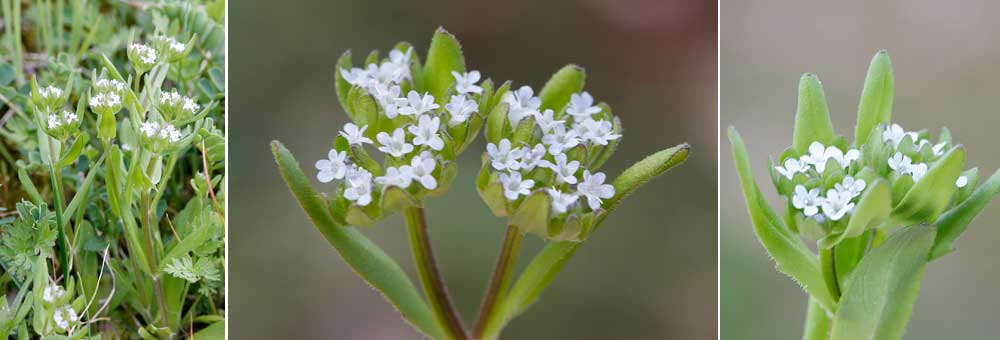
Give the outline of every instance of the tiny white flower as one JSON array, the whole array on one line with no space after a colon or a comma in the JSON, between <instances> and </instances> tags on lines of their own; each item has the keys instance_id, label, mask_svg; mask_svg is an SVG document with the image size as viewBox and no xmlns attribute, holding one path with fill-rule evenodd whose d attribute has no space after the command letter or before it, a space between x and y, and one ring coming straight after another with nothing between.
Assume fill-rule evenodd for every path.
<instances>
[{"instance_id":1,"label":"tiny white flower","mask_svg":"<svg viewBox=\"0 0 1000 340\"><path fill-rule=\"evenodd\" d=\"M520 169L527 171L530 171L534 169L538 166L543 166L543 163L548 163L542 159L547 154L547 150L543 144L536 144L533 148L528 146L522 147L521 152L522 152Z\"/></svg>"},{"instance_id":2,"label":"tiny white flower","mask_svg":"<svg viewBox=\"0 0 1000 340\"><path fill-rule=\"evenodd\" d=\"M348 161L346 151L338 151L332 148L328 153L328 159L323 159L319 160L315 163L315 167L319 170L317 178L320 182L325 183L329 182L335 179L342 179L345 177L348 167Z\"/></svg>"},{"instance_id":3,"label":"tiny white flower","mask_svg":"<svg viewBox=\"0 0 1000 340\"><path fill-rule=\"evenodd\" d=\"M439 136L438 132L440 128L440 118L426 115L421 115L418 120L418 124L409 126L408 131L414 135L412 142L415 146L424 145L428 146L434 150L442 150L444 146L444 140Z\"/></svg>"},{"instance_id":4,"label":"tiny white flower","mask_svg":"<svg viewBox=\"0 0 1000 340\"><path fill-rule=\"evenodd\" d=\"M370 203L372 199L371 195L372 191L372 174L363 168L352 167L348 172L345 183L344 197L349 200L360 206L366 206Z\"/></svg>"},{"instance_id":5,"label":"tiny white flower","mask_svg":"<svg viewBox=\"0 0 1000 340\"><path fill-rule=\"evenodd\" d=\"M838 159L838 161L842 167L846 168L853 162L860 158L860 154L859 150L855 149L850 149L845 153L844 153L842 158Z\"/></svg>"},{"instance_id":6,"label":"tiny white flower","mask_svg":"<svg viewBox=\"0 0 1000 340\"><path fill-rule=\"evenodd\" d=\"M809 154L802 157L802 160L812 164L819 173L823 173L828 160L832 159L843 166L850 163L849 161L845 161L845 156L842 150L834 146L830 146L824 147L820 142L813 142L809 147ZM856 153L852 153L852 158L856 159L860 154L855 152Z\"/></svg>"},{"instance_id":7,"label":"tiny white flower","mask_svg":"<svg viewBox=\"0 0 1000 340\"><path fill-rule=\"evenodd\" d=\"M400 157L413 151L415 147L411 144L405 142L405 133L402 128L398 128L393 131L392 136L385 132L381 132L377 134L376 139L382 145L377 149L394 157Z\"/></svg>"},{"instance_id":8,"label":"tiny white flower","mask_svg":"<svg viewBox=\"0 0 1000 340\"><path fill-rule=\"evenodd\" d=\"M159 124L155 122L143 122L139 130L148 137L152 137L158 134L159 128Z\"/></svg>"},{"instance_id":9,"label":"tiny white flower","mask_svg":"<svg viewBox=\"0 0 1000 340\"><path fill-rule=\"evenodd\" d=\"M549 150L551 154L555 155L563 153L564 151L579 145L580 141L577 135L576 131L571 130L567 131L564 126L558 125L549 133L543 136L542 141L544 144L549 145Z\"/></svg>"},{"instance_id":10,"label":"tiny white flower","mask_svg":"<svg viewBox=\"0 0 1000 340\"><path fill-rule=\"evenodd\" d=\"M183 101L182 109L190 113L195 113L199 110L200 106L191 98L185 97Z\"/></svg>"},{"instance_id":11,"label":"tiny white flower","mask_svg":"<svg viewBox=\"0 0 1000 340\"><path fill-rule=\"evenodd\" d=\"M508 116L511 126L515 126L526 116L531 115L538 111L542 101L539 97L535 97L532 88L528 86L522 86L516 91L506 93L501 101L509 105Z\"/></svg>"},{"instance_id":12,"label":"tiny white flower","mask_svg":"<svg viewBox=\"0 0 1000 340\"><path fill-rule=\"evenodd\" d=\"M417 92L412 90L407 94L406 101L406 106L399 106L398 113L401 115L407 116L420 115L439 108L439 105L434 102L435 98L427 92L422 96Z\"/></svg>"},{"instance_id":13,"label":"tiny white flower","mask_svg":"<svg viewBox=\"0 0 1000 340\"><path fill-rule=\"evenodd\" d=\"M968 185L968 178L965 176L959 176L956 181L955 183L957 188L963 188Z\"/></svg>"},{"instance_id":14,"label":"tiny white flower","mask_svg":"<svg viewBox=\"0 0 1000 340\"><path fill-rule=\"evenodd\" d=\"M847 194L851 197L857 197L863 192L866 187L866 182L862 179L856 179L851 176L845 176L841 183L836 183L834 188L843 194Z\"/></svg>"},{"instance_id":15,"label":"tiny white flower","mask_svg":"<svg viewBox=\"0 0 1000 340\"><path fill-rule=\"evenodd\" d=\"M932 147L932 151L935 156L939 156L944 154L946 145L948 143L944 142L942 142L937 144Z\"/></svg>"},{"instance_id":16,"label":"tiny white flower","mask_svg":"<svg viewBox=\"0 0 1000 340\"><path fill-rule=\"evenodd\" d=\"M437 182L432 173L436 167L436 161L429 151L425 151L411 160L412 178L420 183L425 188L431 190L437 188Z\"/></svg>"},{"instance_id":17,"label":"tiny white flower","mask_svg":"<svg viewBox=\"0 0 1000 340\"><path fill-rule=\"evenodd\" d=\"M892 124L891 126L887 126L883 134L883 141L890 141L894 147L898 145L906 134L905 130L901 126L897 124Z\"/></svg>"},{"instance_id":18,"label":"tiny white flower","mask_svg":"<svg viewBox=\"0 0 1000 340\"><path fill-rule=\"evenodd\" d=\"M361 126L360 128L356 125L352 123L347 123L339 133L342 136L347 140L350 145L354 145L373 144L372 140L364 136L364 132L368 127L368 125Z\"/></svg>"},{"instance_id":19,"label":"tiny white flower","mask_svg":"<svg viewBox=\"0 0 1000 340\"><path fill-rule=\"evenodd\" d=\"M827 191L827 195L822 204L823 213L828 218L835 221L839 220L852 210L856 203L851 202L852 196L847 193L840 192L835 189L831 189Z\"/></svg>"},{"instance_id":20,"label":"tiny white flower","mask_svg":"<svg viewBox=\"0 0 1000 340\"><path fill-rule=\"evenodd\" d=\"M48 118L48 122L47 125L49 129L54 129L60 126L62 124L61 123L58 118L54 115L50 115Z\"/></svg>"},{"instance_id":21,"label":"tiny white flower","mask_svg":"<svg viewBox=\"0 0 1000 340\"><path fill-rule=\"evenodd\" d=\"M547 133L553 130L557 126L563 126L565 122L564 120L555 120L553 110L547 109L540 113L535 111L534 115L536 123L541 129L542 133Z\"/></svg>"},{"instance_id":22,"label":"tiny white flower","mask_svg":"<svg viewBox=\"0 0 1000 340\"><path fill-rule=\"evenodd\" d=\"M607 145L609 141L617 139L622 135L613 133L613 125L609 122L605 120L595 120L588 117L579 122L574 123L573 127L579 137L583 140L595 145Z\"/></svg>"},{"instance_id":23,"label":"tiny white flower","mask_svg":"<svg viewBox=\"0 0 1000 340\"><path fill-rule=\"evenodd\" d=\"M63 92L61 89L51 85L44 87L38 89L39 95L43 98L47 99L61 96Z\"/></svg>"},{"instance_id":24,"label":"tiny white flower","mask_svg":"<svg viewBox=\"0 0 1000 340\"><path fill-rule=\"evenodd\" d=\"M928 166L923 163L917 163L909 167L909 172L915 182L919 181L928 171Z\"/></svg>"},{"instance_id":25,"label":"tiny white flower","mask_svg":"<svg viewBox=\"0 0 1000 340\"><path fill-rule=\"evenodd\" d=\"M156 62L157 56L154 49L146 45L142 44L134 43L129 48L143 63L148 64L153 64Z\"/></svg>"},{"instance_id":26,"label":"tiny white flower","mask_svg":"<svg viewBox=\"0 0 1000 340\"><path fill-rule=\"evenodd\" d=\"M386 168L385 175L374 178L375 183L383 186L384 187L393 186L405 189L409 187L412 181L413 177L412 169L408 166L404 166L398 167L390 167Z\"/></svg>"},{"instance_id":27,"label":"tiny white flower","mask_svg":"<svg viewBox=\"0 0 1000 340\"><path fill-rule=\"evenodd\" d=\"M45 302L51 303L55 302L55 300L60 298L65 295L65 290L61 287L57 285L53 284L48 286L44 289L42 297Z\"/></svg>"},{"instance_id":28,"label":"tiny white flower","mask_svg":"<svg viewBox=\"0 0 1000 340\"><path fill-rule=\"evenodd\" d=\"M578 200L579 196L571 193L564 193L555 188L547 188L546 191L550 195L551 201L551 209L555 211L558 215L559 214L567 212L569 207L573 205Z\"/></svg>"},{"instance_id":29,"label":"tiny white flower","mask_svg":"<svg viewBox=\"0 0 1000 340\"><path fill-rule=\"evenodd\" d=\"M512 148L511 142L507 139L503 139L497 144L489 143L487 146L487 154L491 161L491 164L494 169L500 171L506 170L515 171L520 169L522 164L521 165L520 159L523 155L523 151L519 148L516 149Z\"/></svg>"},{"instance_id":30,"label":"tiny white flower","mask_svg":"<svg viewBox=\"0 0 1000 340\"><path fill-rule=\"evenodd\" d=\"M594 101L593 97L587 92L585 91L578 94L572 94L570 100L569 106L567 107L566 112L574 117L574 119L580 120L589 118L594 114L601 112L601 108L593 105Z\"/></svg>"},{"instance_id":31,"label":"tiny white flower","mask_svg":"<svg viewBox=\"0 0 1000 340\"><path fill-rule=\"evenodd\" d=\"M53 316L53 320L58 328L62 330L70 329L71 324L77 321L78 317L76 311L69 305L68 305L55 309Z\"/></svg>"},{"instance_id":32,"label":"tiny white flower","mask_svg":"<svg viewBox=\"0 0 1000 340\"><path fill-rule=\"evenodd\" d=\"M522 175L518 172L514 172L510 173L499 173L499 179L504 190L504 196L509 200L515 200L522 195L529 195L531 188L535 185L535 180L522 180Z\"/></svg>"},{"instance_id":33,"label":"tiny white flower","mask_svg":"<svg viewBox=\"0 0 1000 340\"><path fill-rule=\"evenodd\" d=\"M367 86L370 82L370 75L366 69L358 68L350 68L352 69L341 68L340 71L342 78L350 84L356 86Z\"/></svg>"},{"instance_id":34,"label":"tiny white flower","mask_svg":"<svg viewBox=\"0 0 1000 340\"><path fill-rule=\"evenodd\" d=\"M455 90L460 94L472 93L481 94L483 88L474 84L479 81L481 76L479 71L471 71L463 74L453 71L451 73L455 79Z\"/></svg>"},{"instance_id":35,"label":"tiny white flower","mask_svg":"<svg viewBox=\"0 0 1000 340\"><path fill-rule=\"evenodd\" d=\"M902 173L908 173L911 166L912 160L908 157L897 151L894 155L887 160L888 164L892 170Z\"/></svg>"},{"instance_id":36,"label":"tiny white flower","mask_svg":"<svg viewBox=\"0 0 1000 340\"><path fill-rule=\"evenodd\" d=\"M793 206L797 209L801 209L806 217L814 216L818 212L819 206L823 203L823 199L820 196L820 190L818 189L807 190L803 185L797 185L794 190L792 201Z\"/></svg>"},{"instance_id":37,"label":"tiny white flower","mask_svg":"<svg viewBox=\"0 0 1000 340\"><path fill-rule=\"evenodd\" d=\"M599 172L591 174L589 170L584 170L583 179L577 186L578 193L586 197L589 206L592 210L596 210L600 208L602 203L602 199L612 198L615 194L615 190L613 186L609 184L604 184L606 177L605 173Z\"/></svg>"},{"instance_id":38,"label":"tiny white flower","mask_svg":"<svg viewBox=\"0 0 1000 340\"><path fill-rule=\"evenodd\" d=\"M784 161L783 166L779 166L775 167L776 171L788 179L793 179L794 175L798 173L804 173L808 171L808 164L805 162L801 162L797 159L793 158L789 158Z\"/></svg>"},{"instance_id":39,"label":"tiny white flower","mask_svg":"<svg viewBox=\"0 0 1000 340\"><path fill-rule=\"evenodd\" d=\"M454 126L465 122L474 113L478 110L478 104L473 100L469 99L462 95L453 95L450 102L444 106L450 115L449 126Z\"/></svg>"},{"instance_id":40,"label":"tiny white flower","mask_svg":"<svg viewBox=\"0 0 1000 340\"><path fill-rule=\"evenodd\" d=\"M411 79L410 68L410 63L411 59L412 47L405 52L402 52L398 50L391 51L389 55L390 59L389 63L393 65L396 69L398 78L396 82L400 82L403 79Z\"/></svg>"},{"instance_id":41,"label":"tiny white flower","mask_svg":"<svg viewBox=\"0 0 1000 340\"><path fill-rule=\"evenodd\" d=\"M558 154L554 156L555 163L542 160L541 165L550 169L555 173L557 182L560 183L577 184L577 179L574 174L579 170L580 162L575 160L567 162L567 156L564 154Z\"/></svg>"}]
</instances>

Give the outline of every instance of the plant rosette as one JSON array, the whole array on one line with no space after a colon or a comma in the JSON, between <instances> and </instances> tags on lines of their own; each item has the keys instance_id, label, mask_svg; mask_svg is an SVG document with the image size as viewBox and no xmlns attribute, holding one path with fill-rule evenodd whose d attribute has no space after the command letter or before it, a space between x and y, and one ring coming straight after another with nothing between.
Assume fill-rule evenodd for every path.
<instances>
[{"instance_id":1,"label":"plant rosette","mask_svg":"<svg viewBox=\"0 0 1000 340\"><path fill-rule=\"evenodd\" d=\"M734 127L729 133L749 212L758 238L778 264L779 270L793 277L811 296L811 300L819 309L810 308L808 331L819 339L833 339L898 338L906 324L925 263L953 251L952 243L1000 189L1000 171L978 187L979 173L977 168L964 170L965 148L954 142L947 128L942 128L935 140L927 130L909 131L891 122L894 81L889 55L882 50L872 60L861 97L853 143L835 133L820 82L815 75L806 74L801 77L792 146L768 163L769 175L786 208L780 216L764 201L751 173L745 145ZM818 256L805 245L803 239L817 241Z\"/></svg>"}]
</instances>

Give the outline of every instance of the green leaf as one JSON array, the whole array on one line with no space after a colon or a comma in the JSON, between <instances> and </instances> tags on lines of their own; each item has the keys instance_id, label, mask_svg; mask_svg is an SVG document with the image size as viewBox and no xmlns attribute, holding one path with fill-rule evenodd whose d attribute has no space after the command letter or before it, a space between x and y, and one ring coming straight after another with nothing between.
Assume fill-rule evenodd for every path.
<instances>
[{"instance_id":1,"label":"green leaf","mask_svg":"<svg viewBox=\"0 0 1000 340\"><path fill-rule=\"evenodd\" d=\"M336 224L328 212L322 198L311 187L307 178L292 155L280 142L274 141L272 145L272 153L286 183L315 226L335 248L344 260L363 280L381 293L401 314L404 318L425 335L437 339L444 338L445 331L436 321L430 309L404 271L389 255L354 228L345 228Z\"/></svg>"},{"instance_id":2,"label":"green leaf","mask_svg":"<svg viewBox=\"0 0 1000 340\"><path fill-rule=\"evenodd\" d=\"M401 212L407 208L419 206L419 202L410 194L397 186L390 186L385 188L382 195L381 207L386 213Z\"/></svg>"},{"instance_id":3,"label":"green leaf","mask_svg":"<svg viewBox=\"0 0 1000 340\"><path fill-rule=\"evenodd\" d=\"M57 163L56 168L60 168L68 166L72 164L79 156L83 150L86 146L89 140L89 135L84 133L77 138L63 157L59 159Z\"/></svg>"},{"instance_id":4,"label":"green leaf","mask_svg":"<svg viewBox=\"0 0 1000 340\"><path fill-rule=\"evenodd\" d=\"M488 143L498 143L503 137L505 128L508 124L508 103L500 103L494 107L487 117L486 128L486 138Z\"/></svg>"},{"instance_id":5,"label":"green leaf","mask_svg":"<svg viewBox=\"0 0 1000 340\"><path fill-rule=\"evenodd\" d=\"M615 189L615 195L611 198L604 201L603 208L609 213L614 210L622 200L646 183L670 169L684 162L687 158L690 152L690 146L685 143L655 153L636 163L622 172L612 183Z\"/></svg>"},{"instance_id":6,"label":"green leaf","mask_svg":"<svg viewBox=\"0 0 1000 340\"><path fill-rule=\"evenodd\" d=\"M917 295L928 254L935 237L935 228L930 225L917 225L902 229L868 254L858 265L844 284L844 294L833 320L831 340L882 339L900 339L910 316Z\"/></svg>"},{"instance_id":7,"label":"green leaf","mask_svg":"<svg viewBox=\"0 0 1000 340\"><path fill-rule=\"evenodd\" d=\"M828 311L835 311L835 301L828 291L820 269L819 259L802 241L799 236L787 228L764 199L753 177L750 167L750 161L744 142L736 129L731 127L729 131L729 138L732 145L734 158L741 182L749 214L758 239L778 265L778 270L792 277L807 292Z\"/></svg>"},{"instance_id":8,"label":"green leaf","mask_svg":"<svg viewBox=\"0 0 1000 340\"><path fill-rule=\"evenodd\" d=\"M856 237L860 235L869 228L876 227L888 219L891 209L891 194L888 183L882 179L877 179L864 193L859 200L852 214L845 230L841 233L836 235L832 235L820 241L820 246L826 248L832 247L840 243L846 238Z\"/></svg>"},{"instance_id":9,"label":"green leaf","mask_svg":"<svg viewBox=\"0 0 1000 340\"><path fill-rule=\"evenodd\" d=\"M525 233L530 233L543 238L547 238L549 234L548 230L550 209L551 205L551 198L545 190L537 190L524 199L524 200L510 218L510 225L516 226L519 230Z\"/></svg>"},{"instance_id":10,"label":"green leaf","mask_svg":"<svg viewBox=\"0 0 1000 340\"><path fill-rule=\"evenodd\" d=\"M352 67L352 58L351 51L347 49L338 60L334 73L335 73L335 87L339 102L346 113L350 112L349 106L350 104L348 100L348 94L352 87L352 85L346 81L341 72L345 70L349 71Z\"/></svg>"},{"instance_id":11,"label":"green leaf","mask_svg":"<svg viewBox=\"0 0 1000 340\"><path fill-rule=\"evenodd\" d=\"M225 340L225 322L216 322L204 328L195 333L192 339L207 340Z\"/></svg>"},{"instance_id":12,"label":"green leaf","mask_svg":"<svg viewBox=\"0 0 1000 340\"><path fill-rule=\"evenodd\" d=\"M909 225L921 222L933 222L942 213L949 203L953 193L956 189L955 182L962 171L965 155L964 149L960 147L955 147L933 164L924 176L920 178L893 209L892 218L900 225Z\"/></svg>"},{"instance_id":13,"label":"green leaf","mask_svg":"<svg viewBox=\"0 0 1000 340\"><path fill-rule=\"evenodd\" d=\"M570 64L565 66L555 73L547 82L539 94L539 96L542 102L541 109L551 109L555 112L556 118L561 116L563 108L569 103L571 95L583 91L585 80L585 72L583 68L579 66Z\"/></svg>"},{"instance_id":14,"label":"green leaf","mask_svg":"<svg viewBox=\"0 0 1000 340\"><path fill-rule=\"evenodd\" d=\"M938 227L938 232L930 256L931 260L936 259L949 253L955 249L953 242L963 233L971 222L1000 191L1000 169L992 175L978 188L973 193L968 199L946 212L934 223Z\"/></svg>"},{"instance_id":15,"label":"green leaf","mask_svg":"<svg viewBox=\"0 0 1000 340\"><path fill-rule=\"evenodd\" d=\"M799 154L807 153L809 145L813 142L819 142L825 145L831 145L835 139L835 132L830 118L826 100L820 81L814 74L806 73L800 78L797 110L795 117L795 127L793 133L793 148Z\"/></svg>"},{"instance_id":16,"label":"green leaf","mask_svg":"<svg viewBox=\"0 0 1000 340\"><path fill-rule=\"evenodd\" d=\"M855 143L865 143L868 139L868 135L878 124L890 124L893 104L894 88L894 79L891 61L886 50L881 50L872 59L869 67L860 101L855 132Z\"/></svg>"},{"instance_id":17,"label":"green leaf","mask_svg":"<svg viewBox=\"0 0 1000 340\"><path fill-rule=\"evenodd\" d=\"M803 340L829 340L830 323L830 319L821 305L815 301L816 300L811 298L809 299L807 316L804 333Z\"/></svg>"},{"instance_id":18,"label":"green leaf","mask_svg":"<svg viewBox=\"0 0 1000 340\"><path fill-rule=\"evenodd\" d=\"M455 80L451 73L453 71L460 73L465 73L465 63L460 44L454 36L443 28L439 27L435 32L430 45L423 74L424 80L425 90L439 100L443 100L445 94L452 85Z\"/></svg>"}]
</instances>

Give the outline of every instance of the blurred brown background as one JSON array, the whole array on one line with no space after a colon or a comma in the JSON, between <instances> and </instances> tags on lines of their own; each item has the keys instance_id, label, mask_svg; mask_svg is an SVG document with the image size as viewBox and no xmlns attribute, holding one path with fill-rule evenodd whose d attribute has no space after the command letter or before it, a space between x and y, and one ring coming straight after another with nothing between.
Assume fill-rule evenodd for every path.
<instances>
[{"instance_id":1,"label":"blurred brown background","mask_svg":"<svg viewBox=\"0 0 1000 340\"><path fill-rule=\"evenodd\" d=\"M721 11L721 127L736 126L747 142L758 183L772 202L779 202L765 171L768 155L777 155L790 144L798 78L802 72L816 72L822 80L836 128L843 135L852 136L858 101L869 60L878 49L887 49L892 57L896 78L894 120L910 130L930 128L936 136L941 125L948 125L955 139L968 147L967 167L976 166L987 176L1000 167L996 128L1000 122L996 101L1000 86L995 80L1000 76L1000 24L994 15L1000 11L999 2L986 0L966 1L895 0L891 1L762 1L722 0ZM721 151L721 330L723 339L795 339L801 336L807 300L804 292L786 276L778 272L753 234L741 193L728 141L724 136ZM995 310L1000 304L1000 295L993 294L1000 285L1000 249L995 245L1000 238L1000 204L993 202L957 243L958 252L929 264L905 339L996 339L1000 329Z\"/></svg>"},{"instance_id":2,"label":"blurred brown background","mask_svg":"<svg viewBox=\"0 0 1000 340\"><path fill-rule=\"evenodd\" d=\"M567 63L581 64L588 70L588 90L599 100L608 101L623 120L627 132L620 150L604 169L612 178L630 164L659 149L686 141L693 145L693 155L686 164L644 187L616 212L568 264L535 306L507 327L505 339L710 339L716 336L716 173L717 1L658 1L654 0L554 2L530 1L250 1L231 6L231 35L230 244L230 329L233 339L418 339L381 297L357 279L309 222L281 181L269 154L268 141L279 138L296 154L311 176L312 162L323 156L340 126L347 121L333 91L334 62L347 48L362 56L375 47L385 51L398 41L411 41L423 55L434 29L440 25L455 33L463 44L468 65L497 80L512 80L539 89L552 72ZM428 209L432 239L444 276L467 324L472 320L502 237L504 220L491 216L472 185L479 165L480 142L461 158L459 178L446 196L431 200ZM395 216L364 231L414 274L401 217ZM530 237L523 246L522 265L543 243Z\"/></svg>"}]
</instances>

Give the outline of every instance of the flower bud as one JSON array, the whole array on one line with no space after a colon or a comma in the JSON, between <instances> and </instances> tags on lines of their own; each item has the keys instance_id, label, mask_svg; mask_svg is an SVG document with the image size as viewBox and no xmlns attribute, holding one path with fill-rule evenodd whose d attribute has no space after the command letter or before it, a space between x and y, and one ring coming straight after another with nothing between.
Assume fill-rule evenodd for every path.
<instances>
[{"instance_id":1,"label":"flower bud","mask_svg":"<svg viewBox=\"0 0 1000 340\"><path fill-rule=\"evenodd\" d=\"M161 60L155 49L147 45L138 43L132 43L127 50L127 54L130 61L135 69L137 74L141 74L147 72Z\"/></svg>"},{"instance_id":2,"label":"flower bud","mask_svg":"<svg viewBox=\"0 0 1000 340\"><path fill-rule=\"evenodd\" d=\"M176 62L186 56L191 50L193 48L196 36L193 37L186 43L179 42L172 37L164 35L157 35L152 40L153 47L162 60L168 63Z\"/></svg>"}]
</instances>

